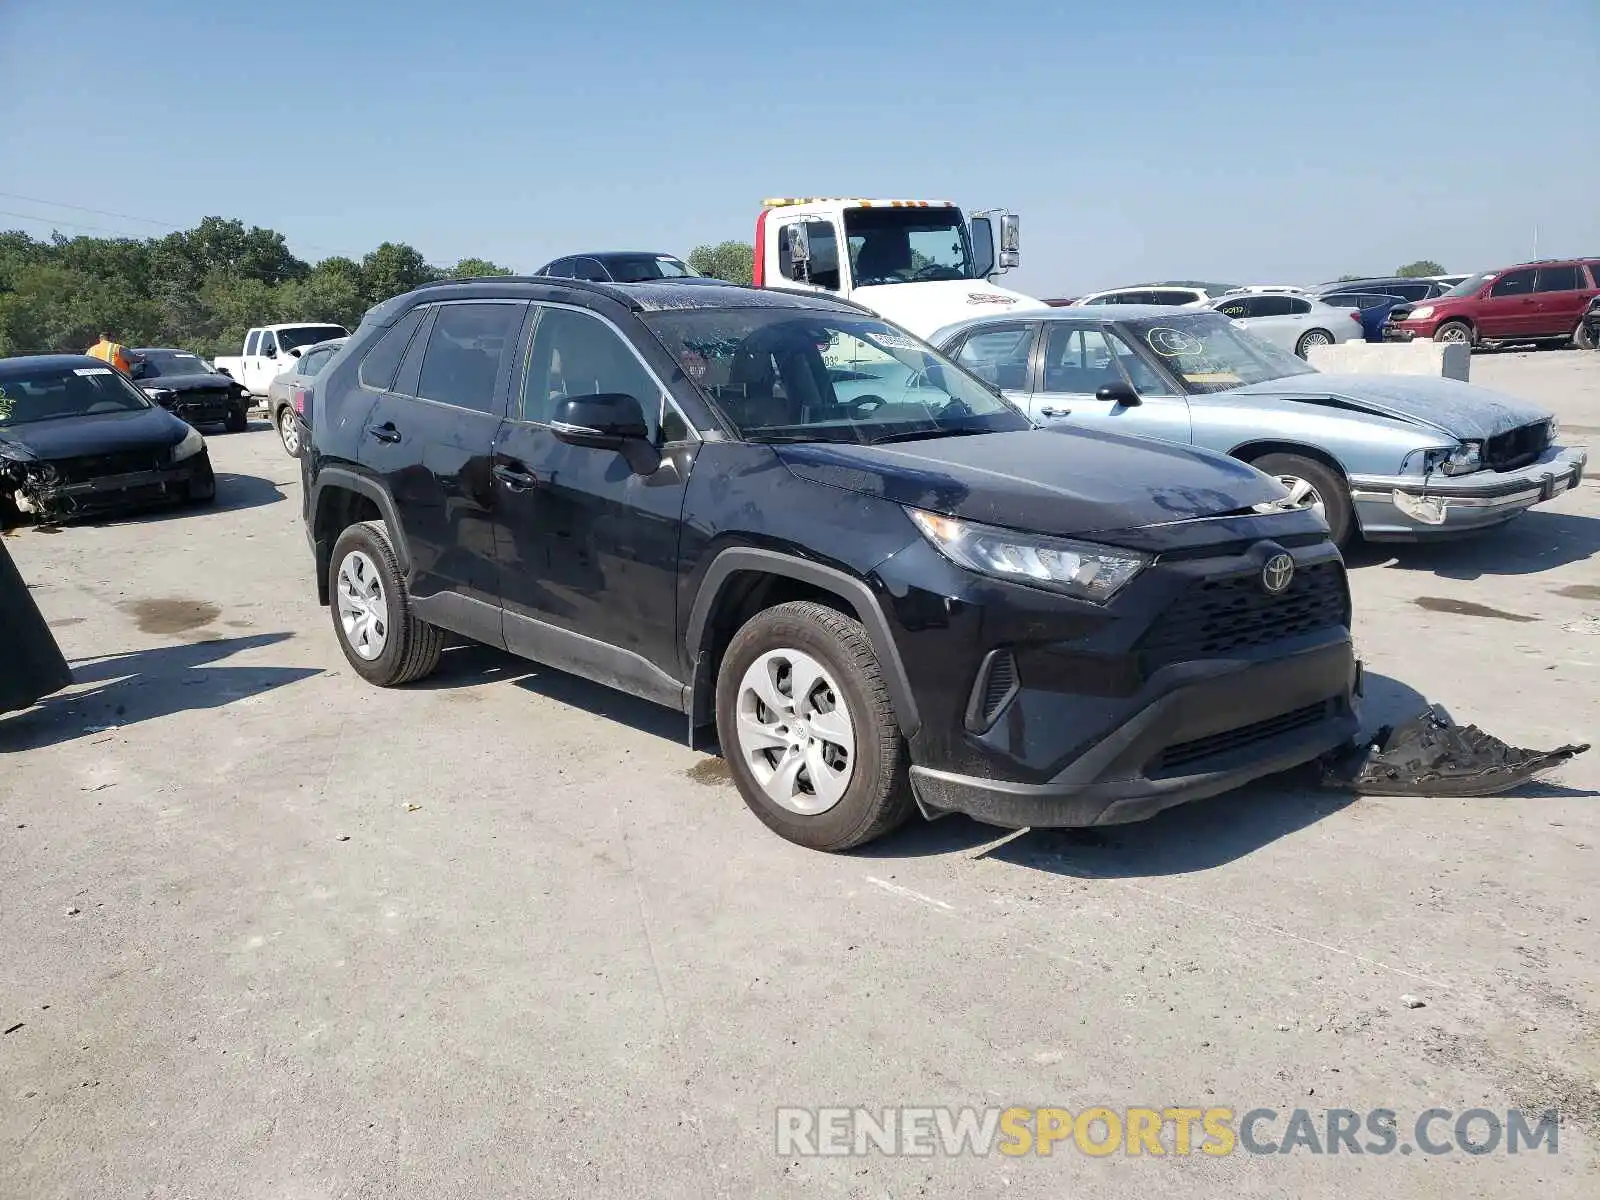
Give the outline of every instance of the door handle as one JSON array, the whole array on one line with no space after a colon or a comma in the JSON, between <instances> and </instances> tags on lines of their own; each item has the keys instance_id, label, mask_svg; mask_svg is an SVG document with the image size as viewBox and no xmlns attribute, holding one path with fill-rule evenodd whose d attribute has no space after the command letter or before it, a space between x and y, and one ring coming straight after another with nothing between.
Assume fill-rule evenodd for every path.
<instances>
[{"instance_id":1,"label":"door handle","mask_svg":"<svg viewBox=\"0 0 1600 1200\"><path fill-rule=\"evenodd\" d=\"M401 435L392 422L388 422L382 425L368 426L365 432L382 442L392 444L401 441Z\"/></svg>"},{"instance_id":2,"label":"door handle","mask_svg":"<svg viewBox=\"0 0 1600 1200\"><path fill-rule=\"evenodd\" d=\"M538 485L538 477L531 472L503 464L493 467L493 475L511 491L522 492L530 490Z\"/></svg>"},{"instance_id":3,"label":"door handle","mask_svg":"<svg viewBox=\"0 0 1600 1200\"><path fill-rule=\"evenodd\" d=\"M1071 409L1066 409L1058 408L1051 406L1046 406L1040 409L1041 415L1047 417L1065 417L1071 415Z\"/></svg>"}]
</instances>

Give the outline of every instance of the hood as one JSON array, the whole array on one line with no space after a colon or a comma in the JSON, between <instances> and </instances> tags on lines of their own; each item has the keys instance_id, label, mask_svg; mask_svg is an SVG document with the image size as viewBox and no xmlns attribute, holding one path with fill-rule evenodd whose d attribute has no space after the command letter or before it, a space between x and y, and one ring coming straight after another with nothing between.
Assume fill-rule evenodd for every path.
<instances>
[{"instance_id":1,"label":"hood","mask_svg":"<svg viewBox=\"0 0 1600 1200\"><path fill-rule=\"evenodd\" d=\"M187 375L169 376L161 376L136 380L136 385L141 388L159 388L179 392L193 390L225 388L231 387L234 381L228 376L216 373L196 373Z\"/></svg>"},{"instance_id":2,"label":"hood","mask_svg":"<svg viewBox=\"0 0 1600 1200\"><path fill-rule=\"evenodd\" d=\"M862 304L920 337L926 338L942 326L975 316L1007 313L1047 308L1044 302L996 286L986 280L943 280L937 281L869 286L853 289L848 298Z\"/></svg>"},{"instance_id":3,"label":"hood","mask_svg":"<svg viewBox=\"0 0 1600 1200\"><path fill-rule=\"evenodd\" d=\"M106 413L60 418L0 428L0 443L20 446L38 460L47 460L114 453L143 448L167 448L182 440L189 432L189 425L158 406L142 411Z\"/></svg>"},{"instance_id":4,"label":"hood","mask_svg":"<svg viewBox=\"0 0 1600 1200\"><path fill-rule=\"evenodd\" d=\"M1092 430L1053 428L941 438L879 446L817 443L775 446L779 459L800 478L951 516L1020 530L1065 536L1134 528L1232 512L1284 496L1282 486L1245 464L1218 454L1181 445Z\"/></svg>"},{"instance_id":5,"label":"hood","mask_svg":"<svg viewBox=\"0 0 1600 1200\"><path fill-rule=\"evenodd\" d=\"M1550 412L1504 393L1450 379L1423 376L1332 374L1317 373L1272 380L1235 389L1223 395L1252 396L1291 400L1335 397L1354 409L1407 421L1462 439L1488 438L1528 424L1549 420Z\"/></svg>"}]
</instances>

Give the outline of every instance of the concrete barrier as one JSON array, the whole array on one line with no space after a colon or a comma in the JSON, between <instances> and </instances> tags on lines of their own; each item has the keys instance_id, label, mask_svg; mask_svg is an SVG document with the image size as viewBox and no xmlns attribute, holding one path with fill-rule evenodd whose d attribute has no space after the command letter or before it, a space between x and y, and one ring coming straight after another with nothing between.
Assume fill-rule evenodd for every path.
<instances>
[{"instance_id":1,"label":"concrete barrier","mask_svg":"<svg viewBox=\"0 0 1600 1200\"><path fill-rule=\"evenodd\" d=\"M1371 343L1358 341L1337 345L1309 347L1308 361L1319 370L1330 373L1358 373L1435 376L1468 382L1470 369L1470 347L1461 343L1438 343L1428 339L1416 339L1410 342Z\"/></svg>"}]
</instances>

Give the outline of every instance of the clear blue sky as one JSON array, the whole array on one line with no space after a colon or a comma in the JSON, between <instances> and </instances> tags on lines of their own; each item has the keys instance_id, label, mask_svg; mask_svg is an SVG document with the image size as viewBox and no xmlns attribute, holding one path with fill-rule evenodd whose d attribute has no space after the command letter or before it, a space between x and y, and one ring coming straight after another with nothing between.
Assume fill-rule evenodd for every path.
<instances>
[{"instance_id":1,"label":"clear blue sky","mask_svg":"<svg viewBox=\"0 0 1600 1200\"><path fill-rule=\"evenodd\" d=\"M1457 271L1504 264L1540 253L1600 253L1600 0L1377 0L908 3L681 0L677 4L476 0L422 4L287 0L246 7L178 0L115 5L54 0L0 0L0 191L186 225L213 212L281 230L301 256L358 255L384 239L407 241L440 264L476 254L525 270L573 248L689 249L699 242L749 237L763 195L846 194L947 198L970 208L1008 205L1022 215L1024 267L1010 282L1036 294L1068 293L1156 276L1303 282L1430 257ZM2 197L0 227L156 235L162 227Z\"/></svg>"}]
</instances>

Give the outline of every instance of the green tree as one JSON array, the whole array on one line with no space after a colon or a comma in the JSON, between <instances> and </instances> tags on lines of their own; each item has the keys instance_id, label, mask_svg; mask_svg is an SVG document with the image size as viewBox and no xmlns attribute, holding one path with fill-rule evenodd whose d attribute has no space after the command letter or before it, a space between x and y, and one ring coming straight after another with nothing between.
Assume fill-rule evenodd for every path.
<instances>
[{"instance_id":1,"label":"green tree","mask_svg":"<svg viewBox=\"0 0 1600 1200\"><path fill-rule=\"evenodd\" d=\"M1432 260L1419 260L1396 268L1395 276L1403 278L1419 278L1445 274L1446 270L1441 264Z\"/></svg>"},{"instance_id":2,"label":"green tree","mask_svg":"<svg viewBox=\"0 0 1600 1200\"><path fill-rule=\"evenodd\" d=\"M448 278L463 279L483 277L506 276L514 274L512 269L500 266L486 259L470 257L461 259L456 265L447 272Z\"/></svg>"},{"instance_id":3,"label":"green tree","mask_svg":"<svg viewBox=\"0 0 1600 1200\"><path fill-rule=\"evenodd\" d=\"M690 266L703 275L737 284L748 285L753 281L753 244L730 240L714 245L702 245L694 248L686 260Z\"/></svg>"},{"instance_id":4,"label":"green tree","mask_svg":"<svg viewBox=\"0 0 1600 1200\"><path fill-rule=\"evenodd\" d=\"M384 242L365 256L362 262L363 294L368 304L376 304L439 278L439 271L427 264L420 252L405 243Z\"/></svg>"}]
</instances>

